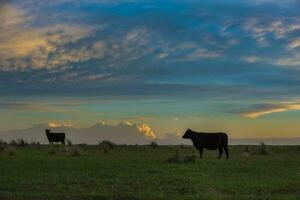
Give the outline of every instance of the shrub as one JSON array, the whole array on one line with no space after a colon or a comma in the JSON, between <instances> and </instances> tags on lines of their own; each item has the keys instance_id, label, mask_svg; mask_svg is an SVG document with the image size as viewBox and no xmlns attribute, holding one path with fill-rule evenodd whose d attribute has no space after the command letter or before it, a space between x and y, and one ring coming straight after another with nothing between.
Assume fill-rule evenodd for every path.
<instances>
[{"instance_id":1,"label":"shrub","mask_svg":"<svg viewBox=\"0 0 300 200\"><path fill-rule=\"evenodd\" d=\"M269 153L268 153L266 145L262 142L261 141L260 146L258 153L260 155L269 155Z\"/></svg>"},{"instance_id":2,"label":"shrub","mask_svg":"<svg viewBox=\"0 0 300 200\"><path fill-rule=\"evenodd\" d=\"M243 150L243 152L251 153L250 152L249 147L247 145Z\"/></svg>"},{"instance_id":3,"label":"shrub","mask_svg":"<svg viewBox=\"0 0 300 200\"><path fill-rule=\"evenodd\" d=\"M16 151L12 146L10 149L9 147L7 151L8 155L12 156L16 155Z\"/></svg>"},{"instance_id":4,"label":"shrub","mask_svg":"<svg viewBox=\"0 0 300 200\"><path fill-rule=\"evenodd\" d=\"M61 151L64 152L68 152L69 150L69 148L67 147L63 147Z\"/></svg>"},{"instance_id":5,"label":"shrub","mask_svg":"<svg viewBox=\"0 0 300 200\"><path fill-rule=\"evenodd\" d=\"M36 148L39 149L41 148L41 146L39 142L36 143Z\"/></svg>"},{"instance_id":6,"label":"shrub","mask_svg":"<svg viewBox=\"0 0 300 200\"><path fill-rule=\"evenodd\" d=\"M178 150L176 150L174 156L173 156L167 160L168 162L173 163L182 163L183 162L183 158L181 152Z\"/></svg>"},{"instance_id":7,"label":"shrub","mask_svg":"<svg viewBox=\"0 0 300 200\"><path fill-rule=\"evenodd\" d=\"M68 146L72 146L72 141L69 139L67 139L67 144Z\"/></svg>"},{"instance_id":8,"label":"shrub","mask_svg":"<svg viewBox=\"0 0 300 200\"><path fill-rule=\"evenodd\" d=\"M242 156L243 156L247 157L251 155L250 151L248 146L244 147L246 148L243 148L242 152Z\"/></svg>"},{"instance_id":9,"label":"shrub","mask_svg":"<svg viewBox=\"0 0 300 200\"><path fill-rule=\"evenodd\" d=\"M5 142L3 142L0 138L0 151L4 151L5 149Z\"/></svg>"},{"instance_id":10,"label":"shrub","mask_svg":"<svg viewBox=\"0 0 300 200\"><path fill-rule=\"evenodd\" d=\"M150 142L149 146L152 148L157 148L158 146L158 145L155 141L151 141L153 142Z\"/></svg>"},{"instance_id":11,"label":"shrub","mask_svg":"<svg viewBox=\"0 0 300 200\"><path fill-rule=\"evenodd\" d=\"M176 150L174 156L168 159L167 161L170 163L192 163L196 162L196 156L194 150L191 156L183 156L181 152L178 150Z\"/></svg>"},{"instance_id":12,"label":"shrub","mask_svg":"<svg viewBox=\"0 0 300 200\"><path fill-rule=\"evenodd\" d=\"M183 157L183 162L186 163L192 163L196 162L196 156L194 151L193 151L191 156L187 156Z\"/></svg>"},{"instance_id":13,"label":"shrub","mask_svg":"<svg viewBox=\"0 0 300 200\"><path fill-rule=\"evenodd\" d=\"M114 149L116 146L116 144L108 140L102 140L104 141L100 142L99 143L100 148L105 149L106 148L110 150Z\"/></svg>"},{"instance_id":14,"label":"shrub","mask_svg":"<svg viewBox=\"0 0 300 200\"><path fill-rule=\"evenodd\" d=\"M72 148L70 152L70 156L75 157L82 155L81 154L79 148Z\"/></svg>"},{"instance_id":15,"label":"shrub","mask_svg":"<svg viewBox=\"0 0 300 200\"><path fill-rule=\"evenodd\" d=\"M24 147L28 145L27 144L23 139L18 139L16 143L16 145L20 147Z\"/></svg>"},{"instance_id":16,"label":"shrub","mask_svg":"<svg viewBox=\"0 0 300 200\"><path fill-rule=\"evenodd\" d=\"M17 146L17 142L15 140L11 140L10 143L10 144L15 146L16 144Z\"/></svg>"},{"instance_id":17,"label":"shrub","mask_svg":"<svg viewBox=\"0 0 300 200\"><path fill-rule=\"evenodd\" d=\"M56 150L54 148L50 148L48 151L48 154L51 155L55 155L56 154Z\"/></svg>"},{"instance_id":18,"label":"shrub","mask_svg":"<svg viewBox=\"0 0 300 200\"><path fill-rule=\"evenodd\" d=\"M88 145L84 143L79 143L81 144L77 144L77 146L82 147L86 147Z\"/></svg>"},{"instance_id":19,"label":"shrub","mask_svg":"<svg viewBox=\"0 0 300 200\"><path fill-rule=\"evenodd\" d=\"M105 153L109 153L109 148L107 147L103 147L103 152Z\"/></svg>"}]
</instances>

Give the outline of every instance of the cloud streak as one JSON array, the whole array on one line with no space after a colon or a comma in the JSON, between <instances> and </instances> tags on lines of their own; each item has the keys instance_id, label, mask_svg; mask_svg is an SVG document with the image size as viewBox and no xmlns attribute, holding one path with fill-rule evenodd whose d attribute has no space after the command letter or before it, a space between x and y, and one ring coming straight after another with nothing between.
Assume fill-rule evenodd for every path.
<instances>
[{"instance_id":1,"label":"cloud streak","mask_svg":"<svg viewBox=\"0 0 300 200\"><path fill-rule=\"evenodd\" d=\"M298 103L293 103L291 104L273 104L266 106L270 108L265 108L260 110L250 111L243 114L244 117L249 118L255 118L275 113L284 112L295 110L300 110L300 104Z\"/></svg>"}]
</instances>

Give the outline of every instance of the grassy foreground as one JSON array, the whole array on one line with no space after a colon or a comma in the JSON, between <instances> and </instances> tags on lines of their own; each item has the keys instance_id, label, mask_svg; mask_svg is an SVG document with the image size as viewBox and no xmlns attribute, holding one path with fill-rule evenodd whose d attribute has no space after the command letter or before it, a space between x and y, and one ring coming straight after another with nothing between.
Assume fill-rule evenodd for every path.
<instances>
[{"instance_id":1,"label":"grassy foreground","mask_svg":"<svg viewBox=\"0 0 300 200\"><path fill-rule=\"evenodd\" d=\"M195 151L193 147L167 146L159 146L155 148L148 146L118 146L111 150L102 149L96 146L80 146L80 156L72 152L73 147L54 146L54 154L50 146L29 146L23 147L12 147L8 146L0 151L0 200L41 199L45 200L52 199L72 200L107 199L125 200L144 199L154 200L165 199L191 200L198 199L260 199L264 200L271 199L300 200L300 148L295 146L268 146L267 149L270 155L253 155L243 153L244 146L230 146L231 156L229 160L216 160L217 152L205 150L203 160L199 159L197 154L196 162L186 163L172 163L167 161L178 150L182 156L189 156ZM250 152L257 152L257 146L249 147Z\"/></svg>"}]
</instances>

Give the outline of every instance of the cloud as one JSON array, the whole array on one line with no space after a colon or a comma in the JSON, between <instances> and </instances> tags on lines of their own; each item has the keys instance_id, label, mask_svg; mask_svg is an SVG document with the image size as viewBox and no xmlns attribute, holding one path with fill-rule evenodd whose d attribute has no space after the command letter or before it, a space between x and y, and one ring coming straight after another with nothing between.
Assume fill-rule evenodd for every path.
<instances>
[{"instance_id":1,"label":"cloud","mask_svg":"<svg viewBox=\"0 0 300 200\"><path fill-rule=\"evenodd\" d=\"M102 122L86 128L76 128L69 122L61 122L57 121L43 124L39 124L29 128L0 132L1 138L6 141L12 141L10 140L21 138L29 142L33 141L43 143L48 143L45 133L45 128L51 128L53 132L64 132L66 135L66 139L70 140L75 144L81 143L92 144L97 144L101 141L105 140L109 140L118 144L147 144L152 140L156 138L156 136L150 126L143 123L134 123L122 122L114 124L106 123Z\"/></svg>"},{"instance_id":2,"label":"cloud","mask_svg":"<svg viewBox=\"0 0 300 200\"><path fill-rule=\"evenodd\" d=\"M294 49L300 46L300 38L297 39L289 43L287 48L290 49L288 50Z\"/></svg>"},{"instance_id":3,"label":"cloud","mask_svg":"<svg viewBox=\"0 0 300 200\"><path fill-rule=\"evenodd\" d=\"M17 27L21 25L23 25L29 21L32 20L32 16L28 15L25 11L17 7L13 6L9 4L1 4L0 2L0 28L3 30L7 29L11 29Z\"/></svg>"},{"instance_id":4,"label":"cloud","mask_svg":"<svg viewBox=\"0 0 300 200\"><path fill-rule=\"evenodd\" d=\"M64 95L106 94L141 95L193 95L196 91L206 97L230 96L216 88L223 88L220 84L233 88L231 95L245 96L253 92L247 93L242 91L257 91L257 80L268 82L269 89L260 89L272 93L276 93L275 82L282 80L288 86L290 73L285 71L273 80L275 74L279 74L278 66L292 65L297 66L298 60L291 55L286 53L286 46L294 41L299 30L299 22L295 13L287 12L289 16L282 16L277 13L278 5L268 4L269 8L265 4L257 5L242 1L231 8L232 2L217 6L223 9L216 9L216 2L168 2L162 7L158 2L135 2L130 5L131 10L125 12L127 4L119 1L109 2L105 4L94 4L98 1L79 1L64 0L46 4L36 1L15 1L7 4L7 12L1 12L5 23L0 34L0 72L1 92L18 95L22 93L28 95L44 93L51 95L57 94ZM260 48L252 39L270 44L270 48ZM253 94L253 98L262 98L261 96ZM257 77L259 68L261 76ZM168 9L171 4L173 9ZM263 10L265 15L260 15ZM274 38L279 42L273 42Z\"/></svg>"},{"instance_id":5,"label":"cloud","mask_svg":"<svg viewBox=\"0 0 300 200\"><path fill-rule=\"evenodd\" d=\"M243 28L250 33L260 46L266 46L270 45L269 36L267 35L272 34L275 38L276 39L281 39L287 37L287 35L293 32L300 30L300 22L298 19L290 20L286 20L289 18L283 19L277 19L266 21L267 20L262 20L259 18L248 18L243 25Z\"/></svg>"},{"instance_id":6,"label":"cloud","mask_svg":"<svg viewBox=\"0 0 300 200\"><path fill-rule=\"evenodd\" d=\"M27 102L29 103L23 102L0 102L0 109L4 110L13 111L23 111L36 112L34 111L43 112L56 112L61 110L61 107L67 106L67 104L46 104L35 102Z\"/></svg>"},{"instance_id":7,"label":"cloud","mask_svg":"<svg viewBox=\"0 0 300 200\"><path fill-rule=\"evenodd\" d=\"M45 68L49 69L53 68L62 67L68 62L78 62L89 58L90 51L95 51L95 46L93 46L92 50L87 51L87 48L81 48L70 51L66 49L65 45L71 44L92 35L92 28L78 25L54 25L41 28L36 28L16 30L11 31L5 34L0 35L1 44L0 45L0 57L2 60L2 64L0 70L4 70L6 71L30 68L36 69Z\"/></svg>"},{"instance_id":8,"label":"cloud","mask_svg":"<svg viewBox=\"0 0 300 200\"><path fill-rule=\"evenodd\" d=\"M162 46L162 53L158 55L160 59L167 58L165 57L171 58L172 61L197 61L205 59L210 59L219 57L223 54L222 53L218 51L208 49L203 47L199 44L192 42L179 42L175 43L170 42L163 45Z\"/></svg>"},{"instance_id":9,"label":"cloud","mask_svg":"<svg viewBox=\"0 0 300 200\"><path fill-rule=\"evenodd\" d=\"M244 117L249 118L256 118L264 115L268 115L273 113L284 112L292 110L300 110L300 104L298 103L291 103L289 104L274 104L266 105L264 106L268 108L263 108L260 110L250 111L243 114Z\"/></svg>"},{"instance_id":10,"label":"cloud","mask_svg":"<svg viewBox=\"0 0 300 200\"><path fill-rule=\"evenodd\" d=\"M198 48L199 49L195 49L192 53L188 55L184 58L182 59L191 61L195 60L199 60L205 58L215 58L220 56L220 54L216 52L207 50L208 49Z\"/></svg>"},{"instance_id":11,"label":"cloud","mask_svg":"<svg viewBox=\"0 0 300 200\"><path fill-rule=\"evenodd\" d=\"M241 58L242 60L249 63L253 63L258 62L262 60L263 59L257 56L245 56Z\"/></svg>"},{"instance_id":12,"label":"cloud","mask_svg":"<svg viewBox=\"0 0 300 200\"><path fill-rule=\"evenodd\" d=\"M70 122L48 122L48 127L53 128L70 127L73 127L73 124Z\"/></svg>"},{"instance_id":13,"label":"cloud","mask_svg":"<svg viewBox=\"0 0 300 200\"><path fill-rule=\"evenodd\" d=\"M155 139L156 137L156 136L153 131L150 127L150 126L144 123L140 124L138 124L136 125L139 131L145 135L146 136L152 139Z\"/></svg>"},{"instance_id":14,"label":"cloud","mask_svg":"<svg viewBox=\"0 0 300 200\"><path fill-rule=\"evenodd\" d=\"M294 67L299 68L300 66L300 55L298 54L294 54L294 55L286 57L287 58L281 58L275 59L274 64L277 65L284 67Z\"/></svg>"}]
</instances>

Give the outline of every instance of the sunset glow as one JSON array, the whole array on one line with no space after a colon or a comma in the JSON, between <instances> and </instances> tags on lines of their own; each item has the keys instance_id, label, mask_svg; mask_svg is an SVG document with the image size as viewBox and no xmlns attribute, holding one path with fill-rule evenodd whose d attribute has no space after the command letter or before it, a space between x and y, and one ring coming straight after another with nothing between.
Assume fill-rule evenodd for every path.
<instances>
[{"instance_id":1,"label":"sunset glow","mask_svg":"<svg viewBox=\"0 0 300 200\"><path fill-rule=\"evenodd\" d=\"M170 134L175 136L189 128L201 131L226 131L233 138L276 137L299 137L300 127L297 120L300 116L299 89L300 77L300 5L298 1L263 1L259 0L249 1L177 1L104 1L97 0L77 1L58 0L51 2L14 0L0 1L0 131L31 127L40 124L47 124L54 128L63 126L70 127L86 128L98 123L136 125L140 132L154 139Z\"/></svg>"}]
</instances>

